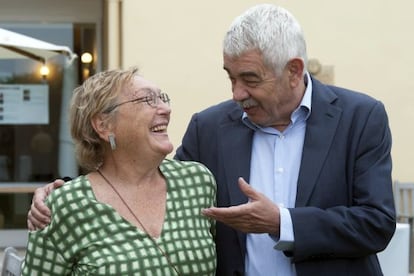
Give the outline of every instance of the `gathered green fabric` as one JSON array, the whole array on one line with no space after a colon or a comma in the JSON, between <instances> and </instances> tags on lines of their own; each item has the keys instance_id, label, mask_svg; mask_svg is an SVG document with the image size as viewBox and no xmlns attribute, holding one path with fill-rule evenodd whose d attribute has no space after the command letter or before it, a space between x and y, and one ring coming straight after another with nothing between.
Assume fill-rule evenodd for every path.
<instances>
[{"instance_id":1,"label":"gathered green fabric","mask_svg":"<svg viewBox=\"0 0 414 276\"><path fill-rule=\"evenodd\" d=\"M86 176L80 176L56 190L48 197L46 202L53 214L51 223L45 229L30 232L26 256L23 266L23 275L171 275L177 275L166 258L154 244L149 236L126 220L109 205L97 201ZM216 257L214 239L214 222L201 214L201 210L215 205L216 188L215 179L206 167L196 162L185 162L165 159L159 167L167 182L167 198L165 219L160 237L155 240L168 256L181 275L214 275L216 267Z\"/></svg>"}]
</instances>

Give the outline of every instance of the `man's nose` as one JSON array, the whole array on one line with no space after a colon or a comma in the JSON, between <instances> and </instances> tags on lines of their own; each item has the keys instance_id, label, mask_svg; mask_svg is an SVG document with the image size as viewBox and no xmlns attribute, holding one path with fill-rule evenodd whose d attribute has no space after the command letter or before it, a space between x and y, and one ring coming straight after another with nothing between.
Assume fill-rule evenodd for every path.
<instances>
[{"instance_id":1,"label":"man's nose","mask_svg":"<svg viewBox=\"0 0 414 276\"><path fill-rule=\"evenodd\" d=\"M240 81L235 81L232 85L233 100L237 101L241 101L248 98L249 96L248 90L246 86Z\"/></svg>"}]
</instances>

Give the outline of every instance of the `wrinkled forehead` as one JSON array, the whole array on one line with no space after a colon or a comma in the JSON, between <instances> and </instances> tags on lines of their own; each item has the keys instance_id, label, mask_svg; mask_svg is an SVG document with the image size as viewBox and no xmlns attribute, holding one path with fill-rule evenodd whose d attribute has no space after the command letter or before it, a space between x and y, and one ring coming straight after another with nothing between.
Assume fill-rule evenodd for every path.
<instances>
[{"instance_id":1,"label":"wrinkled forehead","mask_svg":"<svg viewBox=\"0 0 414 276\"><path fill-rule=\"evenodd\" d=\"M127 96L144 96L148 94L149 93L154 92L158 94L160 93L160 88L153 82L141 76L134 76L132 80L130 85L125 89Z\"/></svg>"}]
</instances>

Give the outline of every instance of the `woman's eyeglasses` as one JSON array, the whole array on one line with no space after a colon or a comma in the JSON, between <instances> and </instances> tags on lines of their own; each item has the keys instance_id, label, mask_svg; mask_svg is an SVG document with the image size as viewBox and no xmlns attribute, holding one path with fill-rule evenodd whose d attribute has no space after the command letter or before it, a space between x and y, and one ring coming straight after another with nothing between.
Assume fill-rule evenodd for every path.
<instances>
[{"instance_id":1,"label":"woman's eyeglasses","mask_svg":"<svg viewBox=\"0 0 414 276\"><path fill-rule=\"evenodd\" d=\"M113 111L116 108L124 104L133 102L136 103L145 102L150 106L154 108L158 106L160 102L158 101L160 100L164 103L170 104L170 100L169 95L163 92L157 93L155 91L149 90L149 91L146 96L141 97L134 99L122 102L110 107L103 112L105 113L109 113Z\"/></svg>"}]
</instances>

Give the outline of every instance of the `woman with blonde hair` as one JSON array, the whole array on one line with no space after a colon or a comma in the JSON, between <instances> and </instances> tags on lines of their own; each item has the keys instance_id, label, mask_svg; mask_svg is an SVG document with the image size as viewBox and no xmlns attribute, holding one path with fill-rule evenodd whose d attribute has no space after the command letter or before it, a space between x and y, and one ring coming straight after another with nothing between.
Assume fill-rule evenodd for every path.
<instances>
[{"instance_id":1,"label":"woman with blonde hair","mask_svg":"<svg viewBox=\"0 0 414 276\"><path fill-rule=\"evenodd\" d=\"M75 142L79 164L89 172L65 183L62 187L53 191L47 198L46 202L52 213L51 222L43 230L30 231L26 257L22 275L52 274L60 275L214 275L216 266L215 249L213 238L214 222L201 214L201 210L214 205L216 190L214 178L206 167L196 162L184 162L165 159L174 150L167 133L171 110L169 97L154 84L138 74L137 67L126 70L112 70L99 73L86 80L83 85L75 89L72 99L70 113L71 134Z\"/></svg>"}]
</instances>

